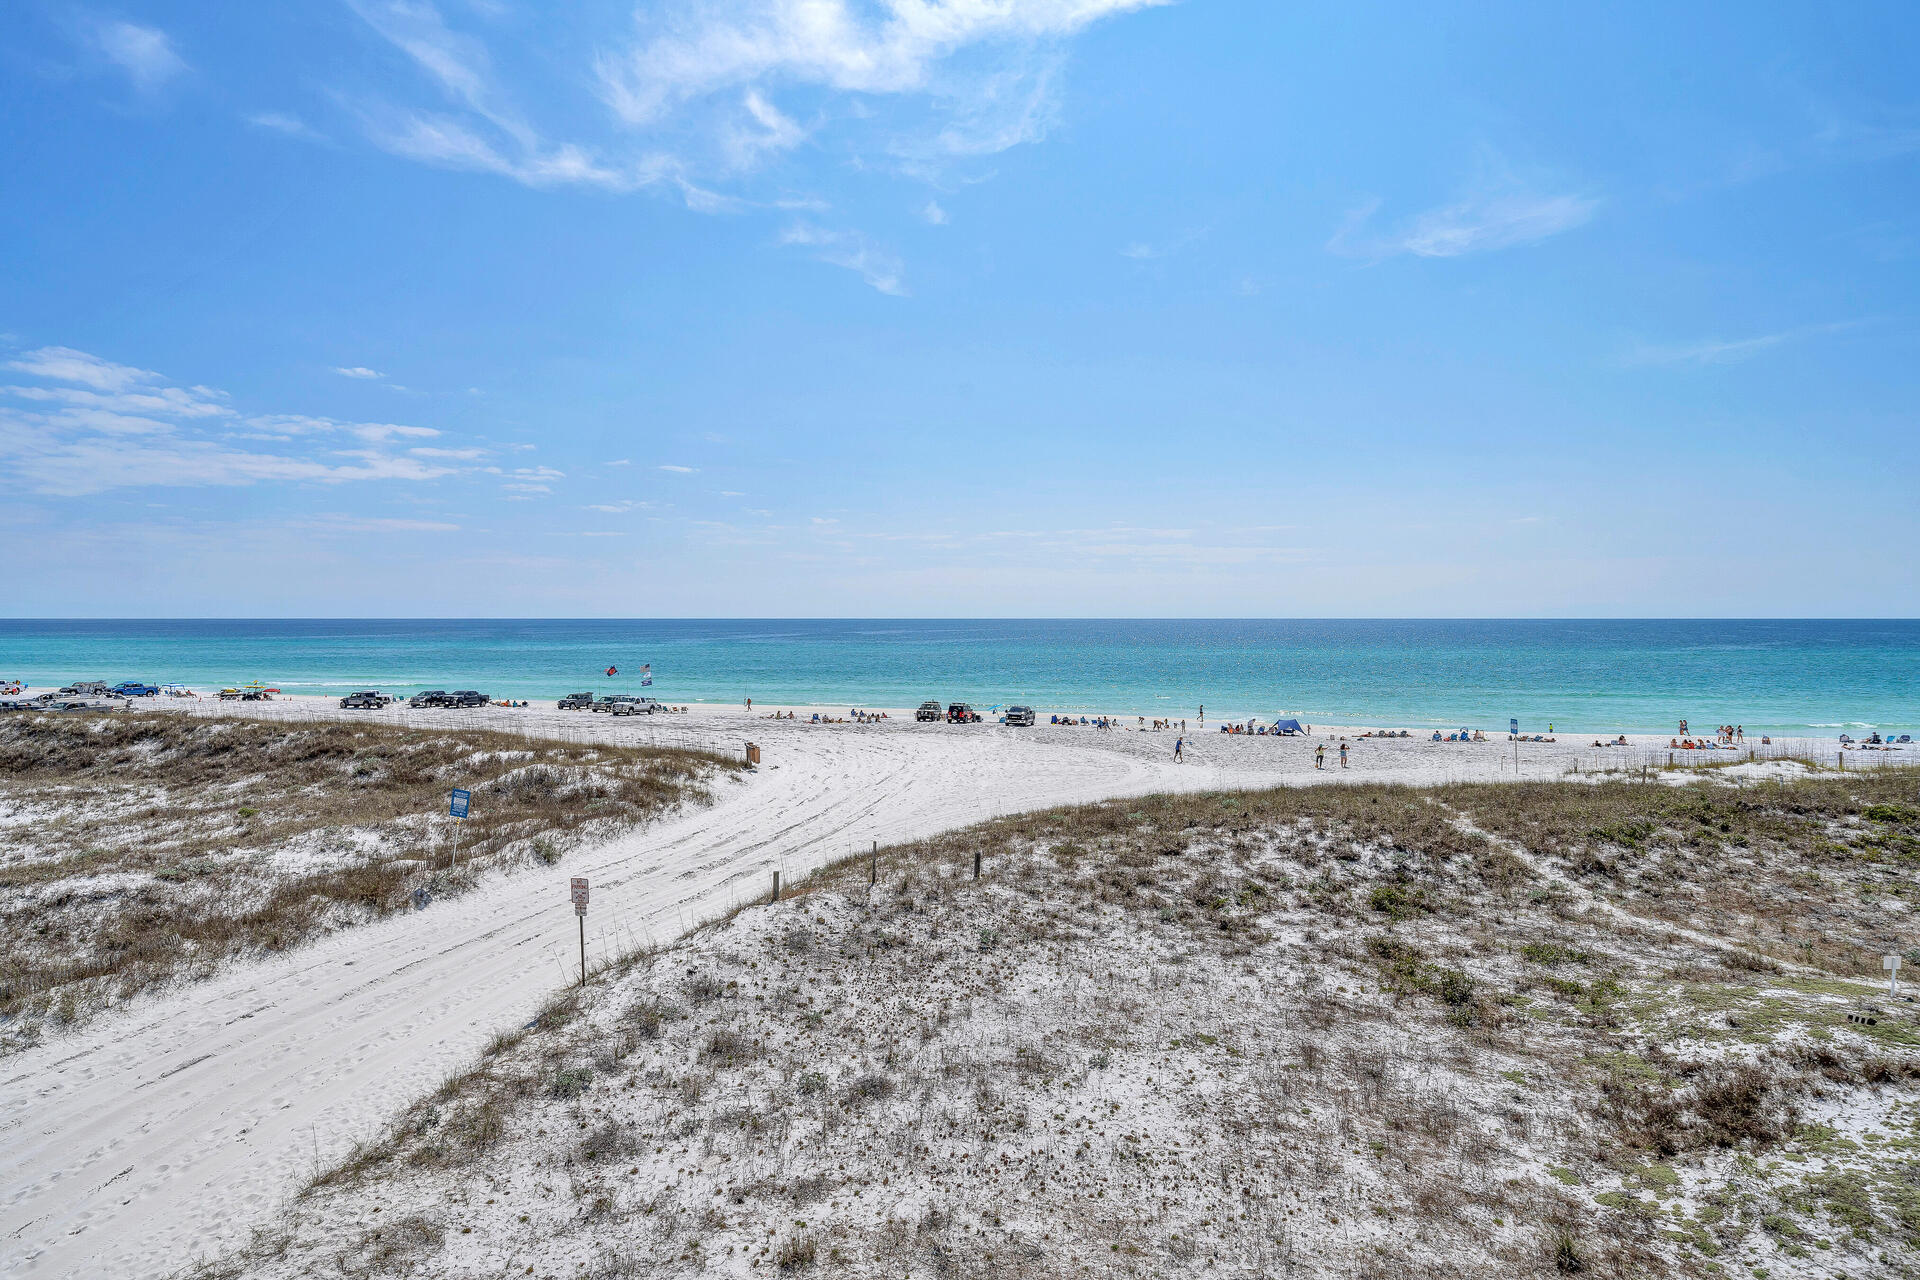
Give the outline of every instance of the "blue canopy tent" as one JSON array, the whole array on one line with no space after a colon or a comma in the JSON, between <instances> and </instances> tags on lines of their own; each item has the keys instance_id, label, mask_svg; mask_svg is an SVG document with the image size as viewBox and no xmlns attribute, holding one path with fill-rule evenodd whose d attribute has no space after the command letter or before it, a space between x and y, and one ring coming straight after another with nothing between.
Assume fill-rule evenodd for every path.
<instances>
[{"instance_id":1,"label":"blue canopy tent","mask_svg":"<svg viewBox=\"0 0 1920 1280\"><path fill-rule=\"evenodd\" d=\"M1274 730L1285 735L1305 733L1298 719L1277 719L1274 723Z\"/></svg>"}]
</instances>

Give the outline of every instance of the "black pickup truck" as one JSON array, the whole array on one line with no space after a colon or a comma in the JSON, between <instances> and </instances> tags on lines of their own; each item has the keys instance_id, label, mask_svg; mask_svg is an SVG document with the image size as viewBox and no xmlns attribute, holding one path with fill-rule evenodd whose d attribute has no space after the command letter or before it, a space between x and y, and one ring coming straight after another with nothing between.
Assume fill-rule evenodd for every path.
<instances>
[{"instance_id":1,"label":"black pickup truck","mask_svg":"<svg viewBox=\"0 0 1920 1280\"><path fill-rule=\"evenodd\" d=\"M448 696L444 705L457 708L470 708L487 706L489 700L485 694L474 690L463 690L454 692Z\"/></svg>"},{"instance_id":2,"label":"black pickup truck","mask_svg":"<svg viewBox=\"0 0 1920 1280\"><path fill-rule=\"evenodd\" d=\"M441 707L452 705L449 701L450 696L445 690L430 690L416 694L408 700L408 707L415 708Z\"/></svg>"}]
</instances>

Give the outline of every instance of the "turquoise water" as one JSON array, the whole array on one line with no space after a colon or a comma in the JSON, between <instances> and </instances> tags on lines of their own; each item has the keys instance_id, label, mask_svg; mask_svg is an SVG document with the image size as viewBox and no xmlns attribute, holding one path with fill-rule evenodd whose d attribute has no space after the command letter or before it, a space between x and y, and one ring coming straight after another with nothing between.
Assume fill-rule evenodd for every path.
<instances>
[{"instance_id":1,"label":"turquoise water","mask_svg":"<svg viewBox=\"0 0 1920 1280\"><path fill-rule=\"evenodd\" d=\"M1671 732L1683 715L1698 729L1729 721L1754 732L1836 734L1868 728L1920 733L1920 621L1151 620L0 620L0 676L44 685L91 678L183 683L203 690L258 679L291 693L476 688L494 697L550 698L573 690L637 691L641 664L652 664L654 695L666 701L905 707L930 698L1064 710L1192 717L1204 702L1211 717L1294 715L1319 723L1504 728L1510 716L1529 729Z\"/></svg>"}]
</instances>

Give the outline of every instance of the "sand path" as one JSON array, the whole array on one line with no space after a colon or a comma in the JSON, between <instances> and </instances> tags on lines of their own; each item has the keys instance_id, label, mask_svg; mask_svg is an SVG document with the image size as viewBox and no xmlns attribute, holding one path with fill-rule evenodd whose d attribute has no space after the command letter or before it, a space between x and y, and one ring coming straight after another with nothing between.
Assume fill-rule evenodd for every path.
<instances>
[{"instance_id":1,"label":"sand path","mask_svg":"<svg viewBox=\"0 0 1920 1280\"><path fill-rule=\"evenodd\" d=\"M287 1195L405 1104L471 1063L493 1033L520 1024L578 972L576 923L567 899L568 876L590 877L589 954L609 956L644 940L666 940L734 900L764 893L774 867L791 877L870 841L904 841L1004 813L1130 793L1221 785L1224 772L1087 748L1066 752L996 728L949 733L817 733L803 745L794 734L770 744L764 768L737 783L723 783L716 803L619 840L572 854L551 871L492 877L481 889L136 1003L77 1032L0 1063L0 1273L55 1277L158 1276L244 1241ZM580 731L615 732L595 716Z\"/></svg>"}]
</instances>

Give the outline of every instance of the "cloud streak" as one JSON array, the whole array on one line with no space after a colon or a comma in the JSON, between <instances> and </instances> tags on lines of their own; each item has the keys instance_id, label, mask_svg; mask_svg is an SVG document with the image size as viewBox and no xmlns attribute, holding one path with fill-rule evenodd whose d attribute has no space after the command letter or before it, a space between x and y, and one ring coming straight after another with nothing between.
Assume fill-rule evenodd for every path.
<instances>
[{"instance_id":1,"label":"cloud streak","mask_svg":"<svg viewBox=\"0 0 1920 1280\"><path fill-rule=\"evenodd\" d=\"M26 352L6 361L3 367L30 380L0 389L0 486L48 496L76 497L129 487L242 486L268 482L341 483L390 479L426 481L450 474L453 451L400 447L440 436L436 429L389 423L356 423L298 414L242 414L216 388L176 386L155 371L119 364L77 349L55 346Z\"/></svg>"},{"instance_id":2,"label":"cloud streak","mask_svg":"<svg viewBox=\"0 0 1920 1280\"><path fill-rule=\"evenodd\" d=\"M1583 193L1542 191L1503 174L1462 198L1428 210L1387 229L1376 228L1374 221L1382 203L1370 200L1352 211L1326 244L1329 252L1378 261L1401 255L1429 258L1450 258L1534 244L1587 224L1600 206L1597 198Z\"/></svg>"}]
</instances>

